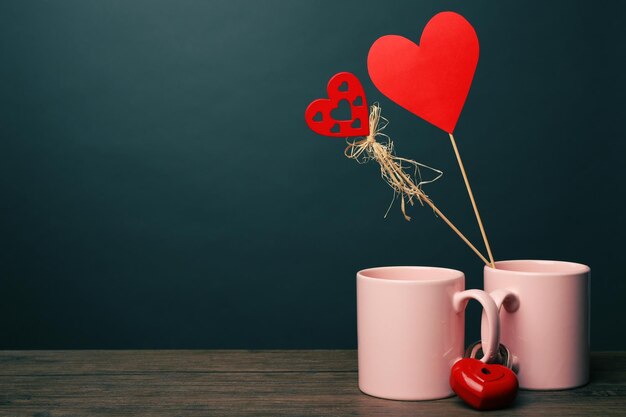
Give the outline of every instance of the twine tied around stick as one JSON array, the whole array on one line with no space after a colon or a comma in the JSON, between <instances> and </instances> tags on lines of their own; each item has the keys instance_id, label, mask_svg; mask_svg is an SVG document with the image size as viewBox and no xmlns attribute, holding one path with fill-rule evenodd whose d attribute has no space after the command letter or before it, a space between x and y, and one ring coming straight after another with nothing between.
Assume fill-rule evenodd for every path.
<instances>
[{"instance_id":1,"label":"twine tied around stick","mask_svg":"<svg viewBox=\"0 0 626 417\"><path fill-rule=\"evenodd\" d=\"M442 176L443 172L410 159L402 158L395 155L393 143L390 137L382 132L388 124L388 120L381 116L381 107L375 102L370 108L369 120L370 134L365 138L358 140L347 139L348 145L344 151L345 156L356 161L361 164L374 160L379 164L382 178L394 190L394 196L385 216L386 217L396 198L401 198L401 208L404 218L409 222L411 218L406 214L406 203L413 205L415 198L422 205L426 204L432 208L433 212L447 224L479 257L487 265L492 265L482 254L438 208L422 189L422 185L434 182ZM422 180L420 168L425 168L437 173L436 178L429 180ZM413 174L407 173L405 169L413 169ZM382 138L381 142L376 140Z\"/></svg>"},{"instance_id":2,"label":"twine tied around stick","mask_svg":"<svg viewBox=\"0 0 626 417\"><path fill-rule=\"evenodd\" d=\"M413 206L415 198L423 206L425 201L430 204L429 198L422 189L422 185L431 183L441 178L444 172L412 160L396 156L393 142L390 137L382 132L388 125L388 120L381 116L381 109L377 102L370 107L369 122L370 134L362 140L347 140L348 145L344 152L345 156L356 161L361 164L374 160L380 165L381 177L394 191L393 199L384 217L386 217L396 198L401 198L401 210L406 221L410 221L411 217L406 214L406 202ZM422 180L420 168L425 168L436 173L436 178L428 180ZM413 173L406 173L406 169L411 169ZM377 138L383 138L379 142Z\"/></svg>"}]
</instances>

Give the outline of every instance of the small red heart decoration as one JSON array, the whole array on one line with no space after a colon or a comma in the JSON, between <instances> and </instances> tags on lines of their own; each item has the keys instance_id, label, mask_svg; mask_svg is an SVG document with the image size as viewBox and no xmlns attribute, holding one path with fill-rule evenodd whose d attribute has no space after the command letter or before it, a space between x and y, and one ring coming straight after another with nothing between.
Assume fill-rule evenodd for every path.
<instances>
[{"instance_id":1,"label":"small red heart decoration","mask_svg":"<svg viewBox=\"0 0 626 417\"><path fill-rule=\"evenodd\" d=\"M479 56L479 43L475 30L463 16L453 12L443 12L434 16L424 28L419 45L408 39L397 35L386 35L375 41L368 53L368 72L375 86L386 96L397 104L436 126L449 133L453 132L470 89Z\"/></svg>"},{"instance_id":2,"label":"small red heart decoration","mask_svg":"<svg viewBox=\"0 0 626 417\"><path fill-rule=\"evenodd\" d=\"M492 410L506 407L514 401L518 388L518 382L515 373L510 369L502 365L494 364L486 364L477 359L469 358L464 358L455 363L451 370L450 381L451 388L465 403L478 410Z\"/></svg>"},{"instance_id":3,"label":"small red heart decoration","mask_svg":"<svg viewBox=\"0 0 626 417\"><path fill-rule=\"evenodd\" d=\"M305 112L305 119L310 129L317 133L325 136L338 137L363 136L369 135L369 112L363 88L359 80L354 74L347 72L341 72L333 76L328 82L327 91L328 99L317 99L308 106ZM335 120L330 113L339 106L341 100L347 100L351 113L350 119L344 120Z\"/></svg>"}]
</instances>

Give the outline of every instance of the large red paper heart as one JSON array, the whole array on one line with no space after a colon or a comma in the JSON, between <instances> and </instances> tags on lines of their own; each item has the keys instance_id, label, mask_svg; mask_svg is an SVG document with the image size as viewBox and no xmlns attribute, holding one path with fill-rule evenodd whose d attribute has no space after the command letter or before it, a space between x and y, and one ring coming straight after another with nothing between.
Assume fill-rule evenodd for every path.
<instances>
[{"instance_id":1,"label":"large red paper heart","mask_svg":"<svg viewBox=\"0 0 626 417\"><path fill-rule=\"evenodd\" d=\"M427 121L449 133L453 132L469 91L479 57L479 43L475 30L463 16L453 12L443 12L434 16L427 24L423 31L419 46L409 39L396 35L386 35L375 41L368 54L368 69L370 77L377 88L391 100Z\"/></svg>"},{"instance_id":2,"label":"large red paper heart","mask_svg":"<svg viewBox=\"0 0 626 417\"><path fill-rule=\"evenodd\" d=\"M357 77L350 72L342 72L335 75L329 80L327 88L328 99L317 99L308 106L305 112L305 119L310 129L319 134L334 137L369 136L368 108L363 88ZM350 118L345 120L338 120L332 117L332 111L338 108L341 100L346 100L349 105L351 114Z\"/></svg>"},{"instance_id":3,"label":"large red paper heart","mask_svg":"<svg viewBox=\"0 0 626 417\"><path fill-rule=\"evenodd\" d=\"M489 410L502 408L506 407L512 403L517 395L518 387L517 377L512 370L502 365L494 364L486 364L477 359L469 358L464 358L455 363L452 368L450 378L450 385L454 392L467 404L479 410Z\"/></svg>"}]
</instances>

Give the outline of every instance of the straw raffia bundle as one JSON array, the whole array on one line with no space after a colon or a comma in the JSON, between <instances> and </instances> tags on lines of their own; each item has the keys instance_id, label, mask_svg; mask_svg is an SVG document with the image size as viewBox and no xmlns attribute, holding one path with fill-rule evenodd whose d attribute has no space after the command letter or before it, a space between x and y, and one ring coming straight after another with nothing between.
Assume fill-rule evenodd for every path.
<instances>
[{"instance_id":1,"label":"straw raffia bundle","mask_svg":"<svg viewBox=\"0 0 626 417\"><path fill-rule=\"evenodd\" d=\"M394 197L391 204L399 197L401 201L401 210L407 222L411 219L406 212L406 203L413 205L415 199L422 205L426 202L432 206L430 199L423 191L422 186L433 182L441 178L443 172L413 160L396 156L393 142L389 136L383 133L388 124L388 120L381 116L381 107L375 102L370 108L369 120L370 134L365 138L358 140L347 139L348 145L344 152L345 156L362 164L374 160L379 164L382 179L394 190ZM421 172L422 168L430 170L437 175L431 180L422 180ZM389 208L385 216L389 213Z\"/></svg>"}]
</instances>

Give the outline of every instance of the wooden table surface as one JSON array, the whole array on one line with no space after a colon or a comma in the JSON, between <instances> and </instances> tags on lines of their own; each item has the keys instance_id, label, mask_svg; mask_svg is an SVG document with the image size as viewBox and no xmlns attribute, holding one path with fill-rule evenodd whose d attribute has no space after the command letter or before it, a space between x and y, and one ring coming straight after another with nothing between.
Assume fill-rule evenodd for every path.
<instances>
[{"instance_id":1,"label":"wooden table surface","mask_svg":"<svg viewBox=\"0 0 626 417\"><path fill-rule=\"evenodd\" d=\"M49 417L66 416L386 416L453 416L476 415L480 413L468 408L456 397L435 401L413 402L383 400L365 395L358 390L356 350L278 350L272 351L212 350L150 350L116 351L82 350L78 351L0 351L0 415ZM586 386L573 390L546 392L521 391L513 408L486 413L490 416L626 416L626 352L603 352L592 354L592 381Z\"/></svg>"}]
</instances>

